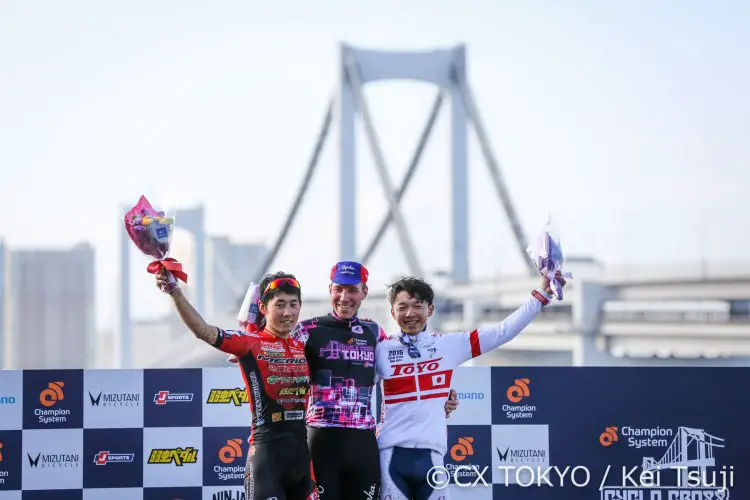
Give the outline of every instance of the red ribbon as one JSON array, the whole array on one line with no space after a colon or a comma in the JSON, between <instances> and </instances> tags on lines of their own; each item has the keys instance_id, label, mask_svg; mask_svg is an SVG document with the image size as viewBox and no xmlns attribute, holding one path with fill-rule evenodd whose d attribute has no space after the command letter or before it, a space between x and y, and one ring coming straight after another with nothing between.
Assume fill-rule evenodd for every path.
<instances>
[{"instance_id":1,"label":"red ribbon","mask_svg":"<svg viewBox=\"0 0 750 500\"><path fill-rule=\"evenodd\" d=\"M150 263L147 268L147 271L152 274L156 274L162 270L160 269L165 269L171 273L176 278L186 283L187 283L187 274L182 271L182 264L175 259L170 257L162 260L157 260Z\"/></svg>"}]
</instances>

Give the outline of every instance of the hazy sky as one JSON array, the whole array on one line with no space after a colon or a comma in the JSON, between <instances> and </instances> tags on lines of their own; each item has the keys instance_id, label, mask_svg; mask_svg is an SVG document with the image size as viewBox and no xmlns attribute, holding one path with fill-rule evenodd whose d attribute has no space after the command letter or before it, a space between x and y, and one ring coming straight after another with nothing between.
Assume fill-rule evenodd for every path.
<instances>
[{"instance_id":1,"label":"hazy sky","mask_svg":"<svg viewBox=\"0 0 750 500\"><path fill-rule=\"evenodd\" d=\"M49 2L4 0L0 9L0 234L12 248L68 246L85 239L97 247L98 324L109 325L114 320L121 207L145 193L155 203L206 204L209 231L243 241L272 241L280 228L308 161L329 95L336 89L339 42L376 49L429 49L467 43L469 79L527 234L535 232L551 210L570 254L593 254L611 264L747 258L746 202L750 189L750 136L749 3L741 1L441 1L206 1ZM310 293L324 291L327 271L337 257L337 156L335 134L327 144L314 183L290 239L273 267L296 272ZM449 119L445 108L403 208L425 268L431 271L449 265ZM516 274L522 265L474 137L470 140L472 275ZM396 81L369 85L366 92L394 179L401 178L436 91L427 84ZM360 249L387 205L360 131L358 176ZM392 229L370 266L376 286L407 269ZM133 308L140 316L165 305L143 269L148 260L135 255Z\"/></svg>"}]
</instances>

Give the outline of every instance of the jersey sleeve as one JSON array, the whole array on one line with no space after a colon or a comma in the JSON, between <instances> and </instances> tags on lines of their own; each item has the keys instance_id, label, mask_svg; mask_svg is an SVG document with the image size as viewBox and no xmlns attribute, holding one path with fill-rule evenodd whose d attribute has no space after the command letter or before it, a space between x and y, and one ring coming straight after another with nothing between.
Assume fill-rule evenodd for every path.
<instances>
[{"instance_id":1,"label":"jersey sleeve","mask_svg":"<svg viewBox=\"0 0 750 500\"><path fill-rule=\"evenodd\" d=\"M534 290L528 300L500 323L487 328L482 328L467 332L452 333L444 336L442 341L447 344L448 352L452 352L457 365L498 348L512 340L538 316L544 305L548 304L552 297L540 290Z\"/></svg>"},{"instance_id":2,"label":"jersey sleeve","mask_svg":"<svg viewBox=\"0 0 750 500\"><path fill-rule=\"evenodd\" d=\"M305 325L304 322L298 322L290 334L289 333L290 337L300 342L304 345L306 345L306 343L309 338L309 333L308 326Z\"/></svg>"},{"instance_id":3,"label":"jersey sleeve","mask_svg":"<svg viewBox=\"0 0 750 500\"><path fill-rule=\"evenodd\" d=\"M377 342L378 344L384 340L388 338L388 337L384 329L378 324L376 324L378 332L377 338Z\"/></svg>"},{"instance_id":4,"label":"jersey sleeve","mask_svg":"<svg viewBox=\"0 0 750 500\"><path fill-rule=\"evenodd\" d=\"M238 330L227 330L219 329L216 341L213 345L216 348L225 353L234 355L240 358L246 355L250 350L253 337L242 331Z\"/></svg>"}]
</instances>

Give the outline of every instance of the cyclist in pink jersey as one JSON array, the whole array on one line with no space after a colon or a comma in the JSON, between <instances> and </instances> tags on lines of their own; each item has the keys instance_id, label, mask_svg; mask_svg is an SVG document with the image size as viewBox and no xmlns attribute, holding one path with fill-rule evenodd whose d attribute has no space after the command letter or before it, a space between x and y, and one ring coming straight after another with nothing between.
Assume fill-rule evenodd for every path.
<instances>
[{"instance_id":1,"label":"cyclist in pink jersey","mask_svg":"<svg viewBox=\"0 0 750 500\"><path fill-rule=\"evenodd\" d=\"M548 277L543 279L541 288L532 291L526 302L500 324L472 331L442 335L428 331L427 322L434 310L434 293L430 285L418 277L403 278L390 286L389 297L391 313L402 331L377 344L376 365L377 377L383 382L383 420L378 430L381 466L381 499L396 500L446 500L450 497L447 489L434 490L426 478L431 468L443 465L443 458L447 450L447 429L443 408L449 393L453 370L466 361L497 348L510 341L532 322L553 297Z\"/></svg>"}]
</instances>

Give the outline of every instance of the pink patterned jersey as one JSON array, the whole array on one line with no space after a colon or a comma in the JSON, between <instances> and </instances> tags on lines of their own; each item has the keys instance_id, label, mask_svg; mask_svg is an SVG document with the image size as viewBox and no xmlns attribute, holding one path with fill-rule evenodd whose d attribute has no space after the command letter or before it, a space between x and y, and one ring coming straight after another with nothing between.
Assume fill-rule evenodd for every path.
<instances>
[{"instance_id":1,"label":"pink patterned jersey","mask_svg":"<svg viewBox=\"0 0 750 500\"><path fill-rule=\"evenodd\" d=\"M330 314L299 322L292 333L294 338L305 343L305 353L309 364L311 388L306 420L309 427L330 427L364 429L373 430L377 423L372 411L372 400L375 377L375 350L377 343L385 338L384 330L374 322L355 318L344 320Z\"/></svg>"}]
</instances>

